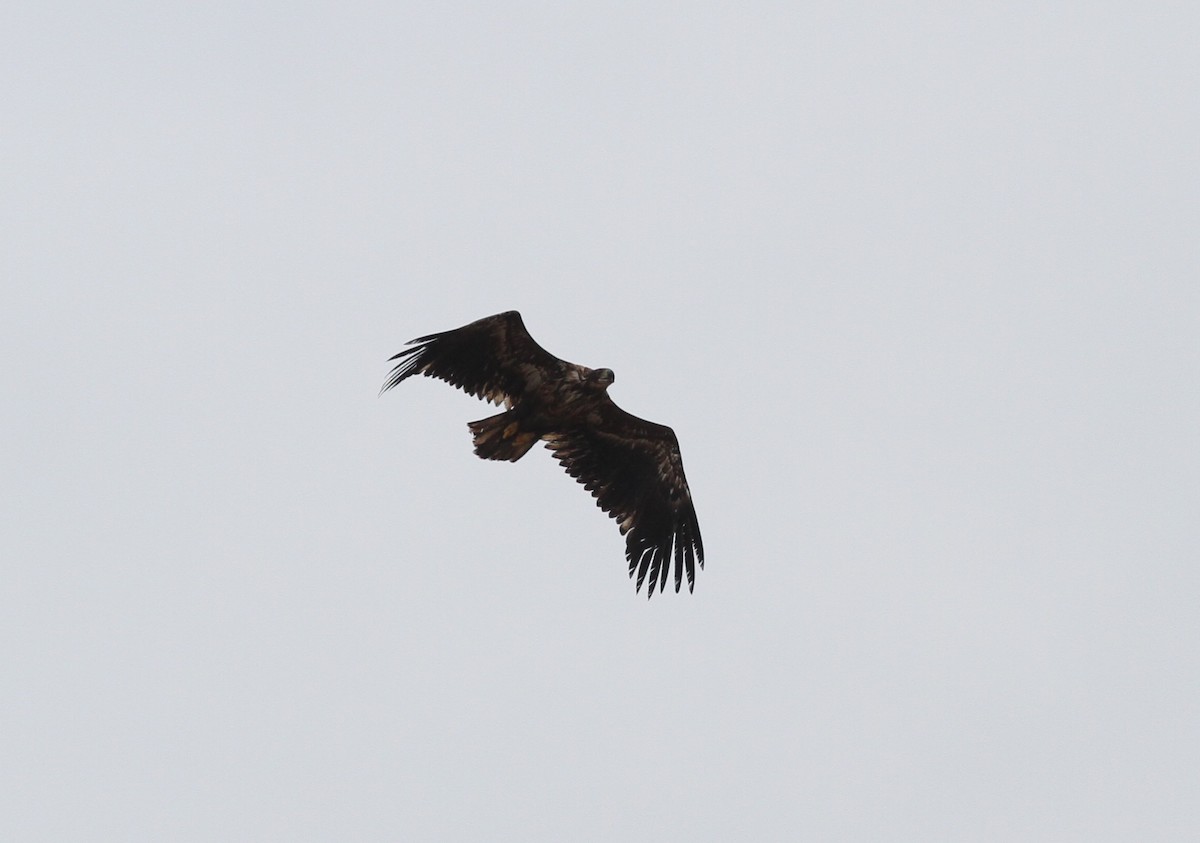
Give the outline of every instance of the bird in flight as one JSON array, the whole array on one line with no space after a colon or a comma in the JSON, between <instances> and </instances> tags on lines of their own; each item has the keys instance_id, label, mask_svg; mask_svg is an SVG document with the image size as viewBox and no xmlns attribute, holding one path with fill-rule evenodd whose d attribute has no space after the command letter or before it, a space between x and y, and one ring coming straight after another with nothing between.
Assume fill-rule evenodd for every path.
<instances>
[{"instance_id":1,"label":"bird in flight","mask_svg":"<svg viewBox=\"0 0 1200 843\"><path fill-rule=\"evenodd\" d=\"M381 389L381 394L416 374L441 379L470 394L506 408L504 412L468 424L478 457L516 462L541 440L565 469L592 494L600 508L616 520L626 540L626 557L637 592L649 576L648 597L665 588L673 560L675 592L679 592L685 572L689 591L693 589L696 563L703 569L703 546L691 494L685 477L677 438L671 428L635 417L618 407L606 393L615 376L609 368L592 369L556 358L533 340L516 310L475 321L461 328L418 338L389 360L398 361Z\"/></svg>"}]
</instances>

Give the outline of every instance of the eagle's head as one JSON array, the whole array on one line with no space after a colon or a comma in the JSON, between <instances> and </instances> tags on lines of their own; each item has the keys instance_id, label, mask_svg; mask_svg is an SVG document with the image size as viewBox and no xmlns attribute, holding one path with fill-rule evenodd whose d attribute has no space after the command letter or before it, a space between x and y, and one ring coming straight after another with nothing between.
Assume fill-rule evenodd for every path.
<instances>
[{"instance_id":1,"label":"eagle's head","mask_svg":"<svg viewBox=\"0 0 1200 843\"><path fill-rule=\"evenodd\" d=\"M601 389L607 389L615 380L615 373L610 369L606 368L594 369L590 374L589 380L594 384Z\"/></svg>"}]
</instances>

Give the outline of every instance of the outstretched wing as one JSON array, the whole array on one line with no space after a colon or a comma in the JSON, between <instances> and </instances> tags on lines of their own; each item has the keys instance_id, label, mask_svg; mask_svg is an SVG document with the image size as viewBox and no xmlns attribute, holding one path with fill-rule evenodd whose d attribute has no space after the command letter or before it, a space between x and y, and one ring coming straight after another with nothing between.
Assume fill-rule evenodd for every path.
<instances>
[{"instance_id":1,"label":"outstretched wing","mask_svg":"<svg viewBox=\"0 0 1200 843\"><path fill-rule=\"evenodd\" d=\"M441 379L470 394L498 404L503 402L511 406L524 391L531 372L545 379L553 376L564 363L539 346L528 333L518 311L509 311L478 320L458 329L421 337L409 342L410 347L390 358L398 362L383 385L381 393L394 387L409 377L417 374Z\"/></svg>"},{"instance_id":2,"label":"outstretched wing","mask_svg":"<svg viewBox=\"0 0 1200 843\"><path fill-rule=\"evenodd\" d=\"M617 520L626 540L626 554L631 578L637 572L636 587L638 591L649 574L648 596L665 587L673 558L675 589L678 593L685 571L690 592L693 588L696 562L703 568L703 547L694 506L685 477L676 436L669 427L642 420L620 409L606 397L602 403L601 424L546 435L547 446L566 470L592 493L601 509Z\"/></svg>"}]
</instances>

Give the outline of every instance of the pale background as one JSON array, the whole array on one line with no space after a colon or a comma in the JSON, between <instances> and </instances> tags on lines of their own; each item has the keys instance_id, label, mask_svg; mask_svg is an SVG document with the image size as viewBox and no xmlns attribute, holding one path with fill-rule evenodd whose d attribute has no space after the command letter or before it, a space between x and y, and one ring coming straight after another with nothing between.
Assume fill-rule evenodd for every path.
<instances>
[{"instance_id":1,"label":"pale background","mask_svg":"<svg viewBox=\"0 0 1200 843\"><path fill-rule=\"evenodd\" d=\"M1200 13L1194 3L477 4L13 3L0 12L2 415L0 835L4 840L646 840L1200 840ZM680 438L709 556L693 595L635 596L617 529L540 448L514 467L475 459L465 424L487 406L426 379L377 398L388 358L406 339L518 307L537 340L567 360L616 370L615 400L633 413L673 426Z\"/></svg>"}]
</instances>

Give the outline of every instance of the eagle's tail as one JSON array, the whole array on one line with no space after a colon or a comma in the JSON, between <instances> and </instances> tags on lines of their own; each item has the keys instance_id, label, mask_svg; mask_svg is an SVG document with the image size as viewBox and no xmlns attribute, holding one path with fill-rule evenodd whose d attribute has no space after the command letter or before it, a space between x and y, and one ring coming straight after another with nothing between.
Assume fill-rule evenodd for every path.
<instances>
[{"instance_id":1,"label":"eagle's tail","mask_svg":"<svg viewBox=\"0 0 1200 843\"><path fill-rule=\"evenodd\" d=\"M521 430L519 421L512 410L468 424L473 436L475 454L484 459L516 461L526 454L540 438L540 434Z\"/></svg>"}]
</instances>

